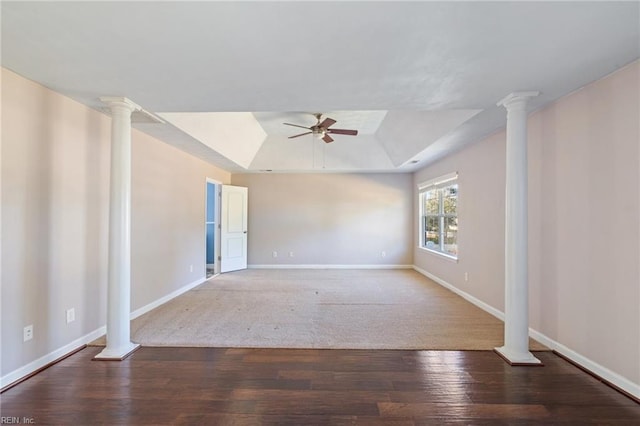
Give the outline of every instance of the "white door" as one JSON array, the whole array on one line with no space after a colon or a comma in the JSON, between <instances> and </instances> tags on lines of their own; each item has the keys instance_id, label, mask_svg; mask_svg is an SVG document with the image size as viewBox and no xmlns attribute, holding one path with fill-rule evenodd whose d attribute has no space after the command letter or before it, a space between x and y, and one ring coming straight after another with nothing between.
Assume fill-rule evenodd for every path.
<instances>
[{"instance_id":1,"label":"white door","mask_svg":"<svg viewBox=\"0 0 640 426\"><path fill-rule=\"evenodd\" d=\"M247 228L248 206L248 188L234 186L222 185L221 210L221 260L220 264L222 273L232 271L239 270L247 268Z\"/></svg>"}]
</instances>

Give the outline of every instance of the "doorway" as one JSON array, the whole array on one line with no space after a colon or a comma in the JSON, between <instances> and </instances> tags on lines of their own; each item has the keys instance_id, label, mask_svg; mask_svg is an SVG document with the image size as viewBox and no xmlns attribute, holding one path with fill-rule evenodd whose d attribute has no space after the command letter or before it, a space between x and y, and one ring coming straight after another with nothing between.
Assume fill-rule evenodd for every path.
<instances>
[{"instance_id":1,"label":"doorway","mask_svg":"<svg viewBox=\"0 0 640 426\"><path fill-rule=\"evenodd\" d=\"M207 178L206 185L206 205L205 224L206 268L206 278L208 279L219 272L219 264L218 260L219 256L219 222L220 192L219 183Z\"/></svg>"},{"instance_id":2,"label":"doorway","mask_svg":"<svg viewBox=\"0 0 640 426\"><path fill-rule=\"evenodd\" d=\"M247 268L247 246L248 188L222 184L207 177L206 181L205 202L205 257L206 279L218 274Z\"/></svg>"}]
</instances>

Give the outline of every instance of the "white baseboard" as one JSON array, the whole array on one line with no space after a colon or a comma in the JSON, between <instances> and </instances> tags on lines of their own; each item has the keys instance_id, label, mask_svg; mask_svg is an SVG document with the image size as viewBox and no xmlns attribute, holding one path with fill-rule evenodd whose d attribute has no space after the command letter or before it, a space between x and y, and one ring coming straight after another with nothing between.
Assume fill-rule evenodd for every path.
<instances>
[{"instance_id":1,"label":"white baseboard","mask_svg":"<svg viewBox=\"0 0 640 426\"><path fill-rule=\"evenodd\" d=\"M54 361L72 352L80 347L93 341L106 334L106 325L100 327L92 332L69 343L15 370L0 378L0 389L28 375ZM142 315L201 284L206 280L203 276L197 280L184 286L183 287L140 308L130 313L130 319L134 319Z\"/></svg>"},{"instance_id":2,"label":"white baseboard","mask_svg":"<svg viewBox=\"0 0 640 426\"><path fill-rule=\"evenodd\" d=\"M466 300L487 312L502 321L504 321L504 314L503 312L480 300L468 293L461 290L447 282L432 274L414 265L413 269L422 274L444 287L448 289L457 294Z\"/></svg>"},{"instance_id":3,"label":"white baseboard","mask_svg":"<svg viewBox=\"0 0 640 426\"><path fill-rule=\"evenodd\" d=\"M368 264L364 265L360 264L252 264L248 265L248 269L412 269L414 265L384 264Z\"/></svg>"},{"instance_id":4,"label":"white baseboard","mask_svg":"<svg viewBox=\"0 0 640 426\"><path fill-rule=\"evenodd\" d=\"M640 384L635 383L567 347L536 330L529 328L529 336L540 343L555 351L608 382L635 397L640 399ZM502 321L504 321L504 313L469 294L457 288L451 284L428 272L414 265L413 269L453 292Z\"/></svg>"},{"instance_id":5,"label":"white baseboard","mask_svg":"<svg viewBox=\"0 0 640 426\"><path fill-rule=\"evenodd\" d=\"M182 294L207 281L205 277L201 277L196 280L146 305L130 313L130 319L132 320L148 312L157 307Z\"/></svg>"},{"instance_id":6,"label":"white baseboard","mask_svg":"<svg viewBox=\"0 0 640 426\"><path fill-rule=\"evenodd\" d=\"M607 381L613 385L630 394L640 400L640 384L635 383L584 356L539 332L530 328L529 335L534 339L567 358L599 377Z\"/></svg>"},{"instance_id":7,"label":"white baseboard","mask_svg":"<svg viewBox=\"0 0 640 426\"><path fill-rule=\"evenodd\" d=\"M88 334L77 339L41 357L5 375L0 378L0 389L23 378L52 362L97 339L106 333L106 326L102 326Z\"/></svg>"}]
</instances>

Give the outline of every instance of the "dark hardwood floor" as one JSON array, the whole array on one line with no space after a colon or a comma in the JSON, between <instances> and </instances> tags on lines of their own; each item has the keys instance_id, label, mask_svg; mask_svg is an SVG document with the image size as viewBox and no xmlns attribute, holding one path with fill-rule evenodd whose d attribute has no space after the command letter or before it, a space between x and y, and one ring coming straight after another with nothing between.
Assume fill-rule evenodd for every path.
<instances>
[{"instance_id":1,"label":"dark hardwood floor","mask_svg":"<svg viewBox=\"0 0 640 426\"><path fill-rule=\"evenodd\" d=\"M89 347L4 392L0 397L1 416L30 420L37 425L201 424L208 425L229 424L362 425L514 424L640 424L640 405L619 393L550 352L537 352L545 367L510 367L492 351L305 350L270 349L170 348L143 347L123 362L90 360L101 348Z\"/></svg>"}]
</instances>

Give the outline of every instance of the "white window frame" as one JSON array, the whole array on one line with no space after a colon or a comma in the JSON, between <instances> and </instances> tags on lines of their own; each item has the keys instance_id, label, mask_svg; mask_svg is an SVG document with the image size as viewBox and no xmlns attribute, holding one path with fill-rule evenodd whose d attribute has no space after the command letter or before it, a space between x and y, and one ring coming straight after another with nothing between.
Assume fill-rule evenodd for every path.
<instances>
[{"instance_id":1,"label":"white window frame","mask_svg":"<svg viewBox=\"0 0 640 426\"><path fill-rule=\"evenodd\" d=\"M419 208L418 227L419 237L418 248L437 255L442 256L448 259L457 261L459 256L444 251L444 236L441 234L445 231L443 222L445 217L443 210L444 204L441 198L439 205L440 229L441 235L439 240L441 245L436 249L426 247L425 242L425 213L424 209L425 205L424 198L425 194L433 190L445 188L452 185L457 184L458 175L457 171L449 174L418 184L418 200ZM457 207L455 217L458 217L458 210ZM457 237L456 242L457 245Z\"/></svg>"}]
</instances>

